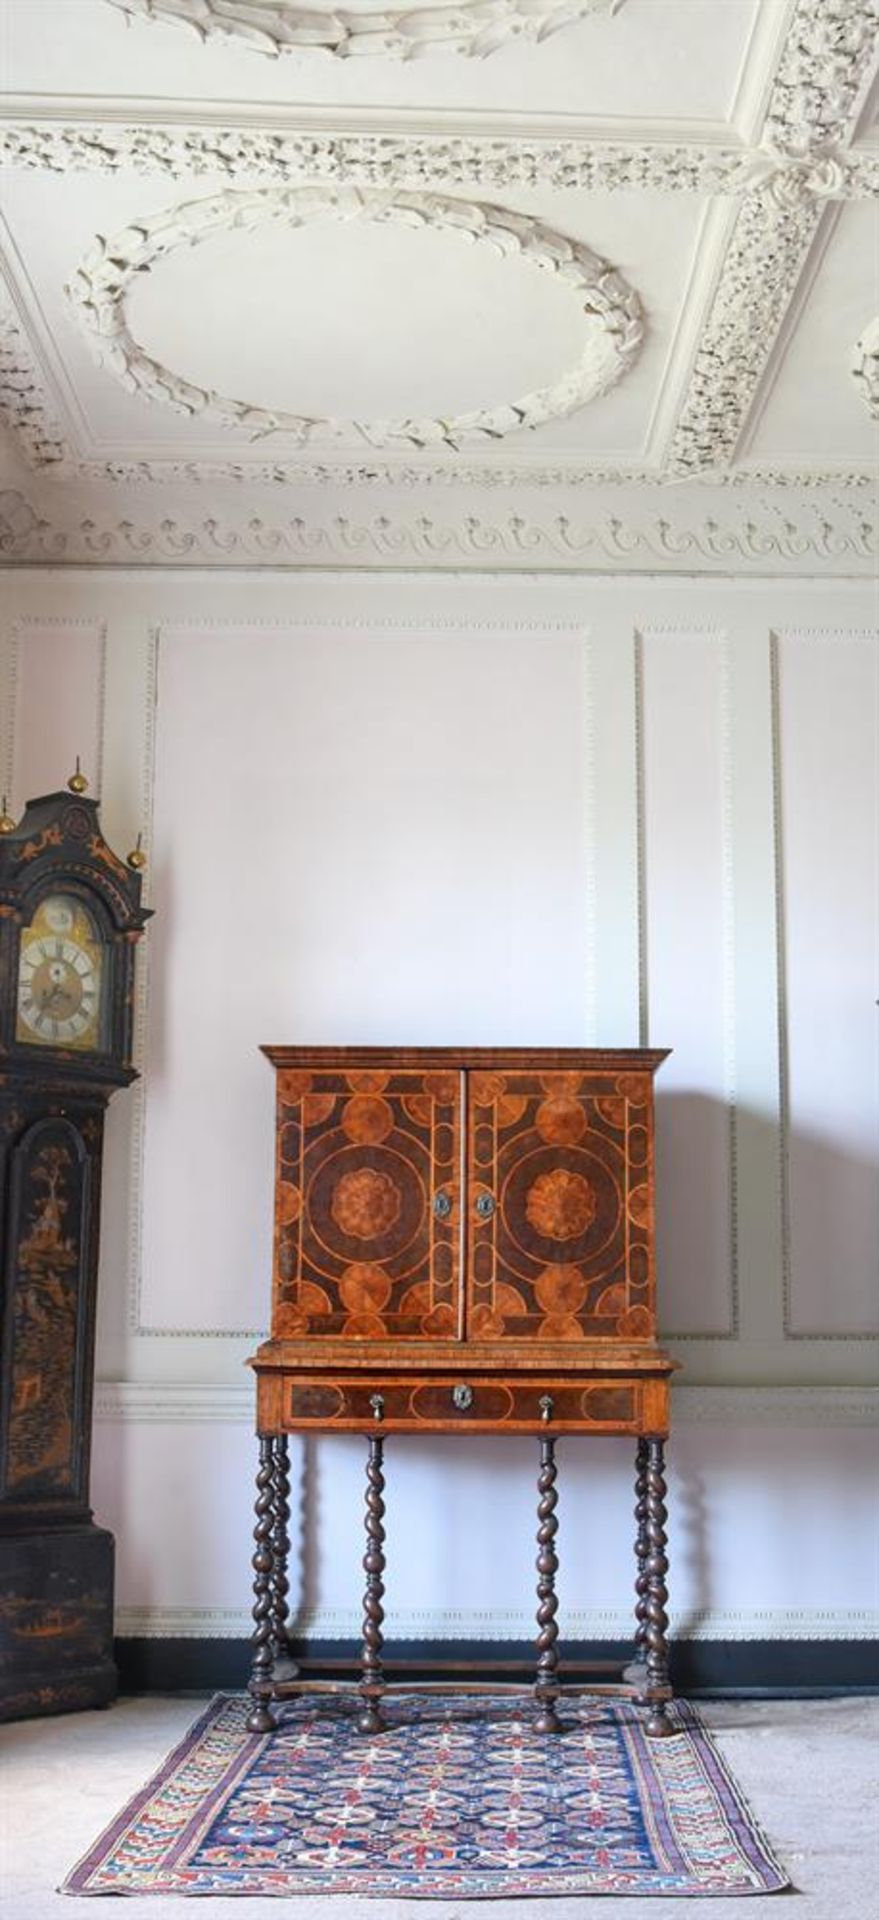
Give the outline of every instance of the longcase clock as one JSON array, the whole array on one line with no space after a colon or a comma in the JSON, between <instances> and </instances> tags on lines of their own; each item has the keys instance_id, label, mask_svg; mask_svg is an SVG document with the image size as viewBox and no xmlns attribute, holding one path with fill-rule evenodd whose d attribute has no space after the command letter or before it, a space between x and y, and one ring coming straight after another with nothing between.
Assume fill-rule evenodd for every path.
<instances>
[{"instance_id":1,"label":"longcase clock","mask_svg":"<svg viewBox=\"0 0 879 1920\"><path fill-rule=\"evenodd\" d=\"M135 946L149 913L141 905L141 856L119 859L101 835L97 806L78 773L68 789L31 800L17 825L4 812L0 825L0 1444L0 1719L106 1704L117 1691L112 1649L113 1535L94 1524L88 1501L103 1128L108 1097L136 1077L131 1061Z\"/></svg>"}]
</instances>

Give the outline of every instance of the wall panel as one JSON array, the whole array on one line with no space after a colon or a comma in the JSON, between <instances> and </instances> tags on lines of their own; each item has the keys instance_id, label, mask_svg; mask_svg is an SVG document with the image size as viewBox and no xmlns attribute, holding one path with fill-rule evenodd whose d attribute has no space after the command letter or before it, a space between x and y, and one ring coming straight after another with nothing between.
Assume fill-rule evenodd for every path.
<instances>
[{"instance_id":1,"label":"wall panel","mask_svg":"<svg viewBox=\"0 0 879 1920\"><path fill-rule=\"evenodd\" d=\"M879 1326L879 1010L879 922L876 893L879 864L879 681L875 641L868 632L782 631L777 641L778 843L782 969L781 991L786 1227L785 1319L788 1333L795 1337L875 1332Z\"/></svg>"},{"instance_id":2,"label":"wall panel","mask_svg":"<svg viewBox=\"0 0 879 1920\"><path fill-rule=\"evenodd\" d=\"M642 928L642 1001L645 1041L674 1048L657 1083L657 1162L658 1266L663 1277L664 1325L669 1332L729 1336L737 1324L732 1209L732 1136L731 870L727 669L723 634L657 629L644 632L640 645Z\"/></svg>"}]
</instances>

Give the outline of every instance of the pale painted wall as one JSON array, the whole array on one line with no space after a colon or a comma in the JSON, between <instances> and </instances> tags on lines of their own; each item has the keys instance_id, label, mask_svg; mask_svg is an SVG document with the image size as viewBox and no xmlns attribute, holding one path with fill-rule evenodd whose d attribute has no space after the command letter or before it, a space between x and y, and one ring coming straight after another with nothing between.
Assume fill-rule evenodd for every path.
<instances>
[{"instance_id":1,"label":"pale painted wall","mask_svg":"<svg viewBox=\"0 0 879 1920\"><path fill-rule=\"evenodd\" d=\"M870 1401L877 1360L876 994L877 651L869 593L839 584L550 578L108 574L54 571L4 576L2 772L15 806L64 779L78 751L102 795L104 831L123 853L144 829L154 918L140 975L141 1088L111 1105L101 1292L94 1503L118 1537L121 1630L241 1632L248 1604L252 1395L242 1364L266 1316L269 1276L272 1084L259 1041L655 1043L675 1048L659 1082L662 1319L684 1369L672 1455L674 1612L679 1630L708 1635L859 1636L875 1630L875 1442ZM527 1635L533 1589L533 1447L526 1441L389 1445L390 1631ZM627 1449L604 1442L562 1448L562 1624L581 1634L625 1632L632 1569ZM352 1633L360 1620L361 1442L312 1443L296 1460L314 1507L302 1553L301 1604L316 1632Z\"/></svg>"}]
</instances>

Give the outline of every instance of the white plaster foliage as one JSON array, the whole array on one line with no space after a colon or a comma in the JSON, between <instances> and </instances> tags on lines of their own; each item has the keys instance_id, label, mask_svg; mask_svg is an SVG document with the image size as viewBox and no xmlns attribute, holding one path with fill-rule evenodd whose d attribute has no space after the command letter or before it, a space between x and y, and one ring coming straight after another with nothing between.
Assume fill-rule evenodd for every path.
<instances>
[{"instance_id":1,"label":"white plaster foliage","mask_svg":"<svg viewBox=\"0 0 879 1920\"><path fill-rule=\"evenodd\" d=\"M71 452L61 426L55 417L43 377L18 314L4 285L0 279L0 417L16 436L29 462L35 467L67 471L71 462Z\"/></svg>"},{"instance_id":2,"label":"white plaster foliage","mask_svg":"<svg viewBox=\"0 0 879 1920\"><path fill-rule=\"evenodd\" d=\"M865 404L873 419L879 421L879 317L865 328L855 345L852 367L852 373Z\"/></svg>"},{"instance_id":3,"label":"white plaster foliage","mask_svg":"<svg viewBox=\"0 0 879 1920\"><path fill-rule=\"evenodd\" d=\"M605 259L530 217L487 205L413 193L385 194L320 187L234 191L176 206L134 224L96 245L73 274L66 290L98 357L128 391L162 403L188 416L246 430L255 438L281 431L302 446L316 439L356 440L374 446L426 447L498 440L511 432L563 418L613 386L628 369L640 349L644 327L637 295ZM504 404L475 410L447 419L435 417L362 422L299 415L282 409L270 410L202 388L163 366L138 345L127 322L126 297L136 276L182 246L198 245L220 233L252 231L275 222L295 229L320 218L442 230L557 277L581 305L589 324L579 362L552 385Z\"/></svg>"},{"instance_id":4,"label":"white plaster foliage","mask_svg":"<svg viewBox=\"0 0 879 1920\"><path fill-rule=\"evenodd\" d=\"M485 56L517 39L536 43L568 24L592 12L614 13L623 0L538 0L458 0L458 4L395 7L373 12L326 11L308 7L299 0L108 0L130 18L184 24L203 38L227 36L271 57L314 49L341 58L380 55L404 60L438 51L460 55Z\"/></svg>"}]
</instances>

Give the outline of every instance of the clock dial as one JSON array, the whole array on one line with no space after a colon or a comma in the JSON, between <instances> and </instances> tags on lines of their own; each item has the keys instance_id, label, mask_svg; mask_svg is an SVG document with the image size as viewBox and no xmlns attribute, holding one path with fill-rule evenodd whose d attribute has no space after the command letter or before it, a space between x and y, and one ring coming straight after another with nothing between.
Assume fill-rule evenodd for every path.
<instances>
[{"instance_id":1,"label":"clock dial","mask_svg":"<svg viewBox=\"0 0 879 1920\"><path fill-rule=\"evenodd\" d=\"M22 931L20 952L16 1038L30 1044L95 1049L101 1045L102 981L102 948L92 916L75 896L51 895L41 902L29 927Z\"/></svg>"}]
</instances>

